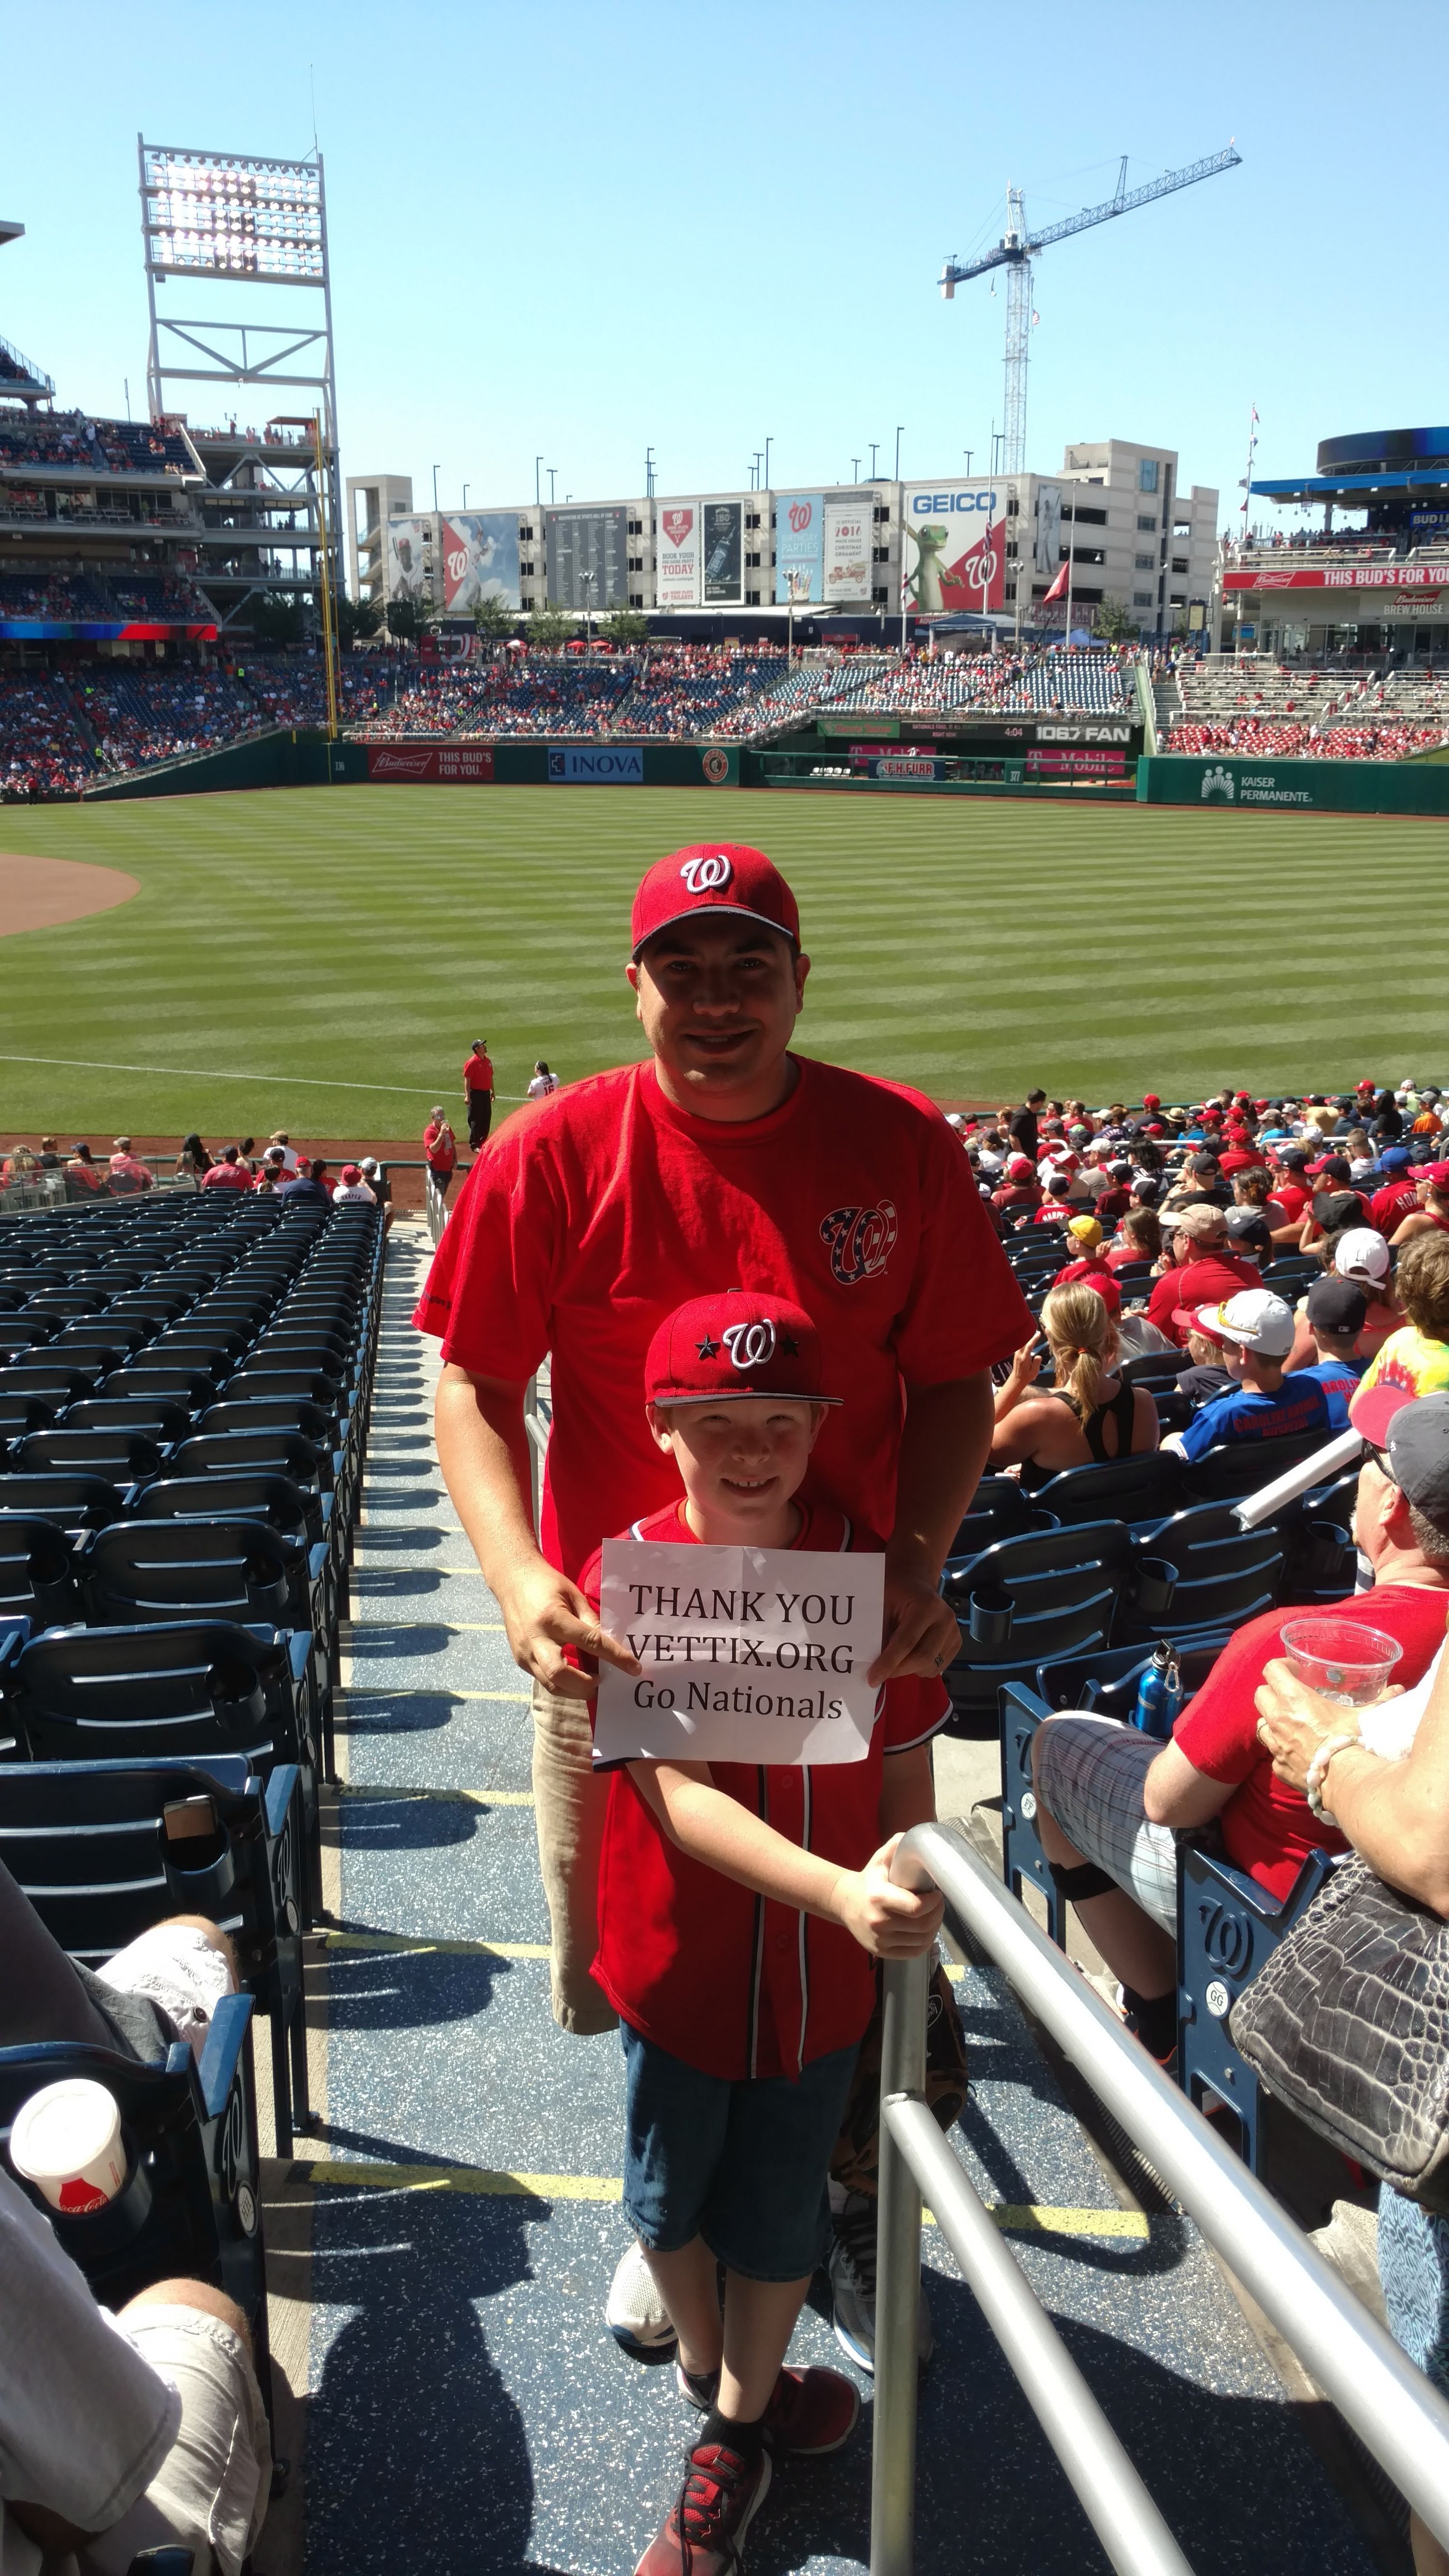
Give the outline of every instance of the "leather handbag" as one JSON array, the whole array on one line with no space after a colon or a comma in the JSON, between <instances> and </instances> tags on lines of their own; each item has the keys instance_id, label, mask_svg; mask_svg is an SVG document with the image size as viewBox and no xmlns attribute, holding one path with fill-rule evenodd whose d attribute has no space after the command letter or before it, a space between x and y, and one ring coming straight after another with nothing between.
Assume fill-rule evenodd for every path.
<instances>
[{"instance_id":1,"label":"leather handbag","mask_svg":"<svg viewBox=\"0 0 1449 2576\"><path fill-rule=\"evenodd\" d=\"M1360 1858L1344 1863L1232 2007L1228 2026L1238 2049L1269 2089L1324 2139L1410 2199L1449 2213L1449 1922L1376 1876Z\"/></svg>"}]
</instances>

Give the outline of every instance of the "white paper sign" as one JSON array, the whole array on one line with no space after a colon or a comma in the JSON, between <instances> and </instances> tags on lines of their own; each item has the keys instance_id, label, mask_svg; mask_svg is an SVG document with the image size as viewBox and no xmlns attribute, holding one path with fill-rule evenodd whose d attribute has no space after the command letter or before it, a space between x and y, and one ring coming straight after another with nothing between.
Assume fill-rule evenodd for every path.
<instances>
[{"instance_id":1,"label":"white paper sign","mask_svg":"<svg viewBox=\"0 0 1449 2576\"><path fill-rule=\"evenodd\" d=\"M595 1730L596 1758L715 1760L794 1765L852 1762L865 1758L874 1724L879 1690L864 1679L882 1641L884 1560L880 1556L607 1540L602 1551L601 1618L605 1631L629 1644L644 1669L637 1678L602 1664Z\"/></svg>"}]
</instances>

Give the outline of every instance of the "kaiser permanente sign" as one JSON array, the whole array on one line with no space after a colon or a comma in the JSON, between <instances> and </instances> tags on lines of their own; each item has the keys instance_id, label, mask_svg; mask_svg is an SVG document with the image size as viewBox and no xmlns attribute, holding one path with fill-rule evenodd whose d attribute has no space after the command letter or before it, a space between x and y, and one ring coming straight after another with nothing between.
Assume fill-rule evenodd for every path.
<instances>
[{"instance_id":1,"label":"kaiser permanente sign","mask_svg":"<svg viewBox=\"0 0 1449 2576\"><path fill-rule=\"evenodd\" d=\"M1449 764L1409 761L1255 760L1228 757L1164 755L1137 761L1137 801L1272 811L1350 811L1436 815L1449 814Z\"/></svg>"}]
</instances>

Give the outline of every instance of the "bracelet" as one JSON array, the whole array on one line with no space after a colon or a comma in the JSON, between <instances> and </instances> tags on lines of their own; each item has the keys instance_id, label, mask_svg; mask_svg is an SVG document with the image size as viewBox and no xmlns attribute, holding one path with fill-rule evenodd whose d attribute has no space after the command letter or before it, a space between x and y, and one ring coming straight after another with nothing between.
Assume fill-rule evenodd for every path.
<instances>
[{"instance_id":1,"label":"bracelet","mask_svg":"<svg viewBox=\"0 0 1449 2576\"><path fill-rule=\"evenodd\" d=\"M1305 1795L1311 1811L1320 1822L1336 1827L1337 1820L1324 1804L1322 1788L1329 1766L1339 1752L1358 1746L1359 1736L1341 1733L1325 1739L1317 1748L1308 1767L1305 1783Z\"/></svg>"}]
</instances>

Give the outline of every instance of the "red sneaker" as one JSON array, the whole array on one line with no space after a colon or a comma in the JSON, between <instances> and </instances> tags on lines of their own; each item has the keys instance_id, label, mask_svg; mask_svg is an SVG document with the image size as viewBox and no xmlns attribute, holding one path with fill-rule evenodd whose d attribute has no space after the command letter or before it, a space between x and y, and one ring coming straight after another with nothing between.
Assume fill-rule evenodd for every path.
<instances>
[{"instance_id":1,"label":"red sneaker","mask_svg":"<svg viewBox=\"0 0 1449 2576\"><path fill-rule=\"evenodd\" d=\"M860 2395L854 2384L843 2375L824 2367L813 2366L802 2369L785 2368L781 2371L761 2422L766 2445L779 2456L818 2457L834 2452L846 2443L860 2414Z\"/></svg>"},{"instance_id":2,"label":"red sneaker","mask_svg":"<svg viewBox=\"0 0 1449 2576\"><path fill-rule=\"evenodd\" d=\"M750 2524L768 2492L771 2476L770 2456L762 2450L753 2467L723 2445L701 2444L690 2450L682 2493L639 2561L634 2576L738 2576L744 2565L743 2544Z\"/></svg>"}]
</instances>

